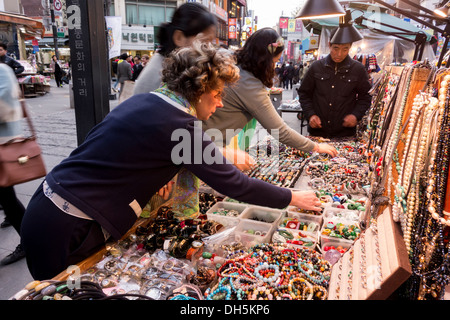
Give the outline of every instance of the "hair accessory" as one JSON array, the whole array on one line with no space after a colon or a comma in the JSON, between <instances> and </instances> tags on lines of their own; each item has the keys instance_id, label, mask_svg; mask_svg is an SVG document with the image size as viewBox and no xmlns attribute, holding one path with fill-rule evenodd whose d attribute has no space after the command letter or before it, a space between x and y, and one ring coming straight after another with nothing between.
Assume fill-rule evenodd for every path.
<instances>
[{"instance_id":1,"label":"hair accessory","mask_svg":"<svg viewBox=\"0 0 450 320\"><path fill-rule=\"evenodd\" d=\"M284 43L283 38L279 37L276 42L272 43L268 45L268 51L273 55L278 47L283 47L284 45Z\"/></svg>"}]
</instances>

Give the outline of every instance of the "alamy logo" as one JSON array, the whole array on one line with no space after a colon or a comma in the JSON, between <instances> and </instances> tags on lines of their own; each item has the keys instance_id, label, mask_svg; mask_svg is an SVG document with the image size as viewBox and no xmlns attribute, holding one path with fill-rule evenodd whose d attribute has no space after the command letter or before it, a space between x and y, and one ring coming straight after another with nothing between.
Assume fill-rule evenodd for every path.
<instances>
[{"instance_id":1,"label":"alamy logo","mask_svg":"<svg viewBox=\"0 0 450 320\"><path fill-rule=\"evenodd\" d=\"M240 138L255 145L265 145L258 142L265 141L268 135L272 136L272 140L278 146L279 136L279 129L274 129L269 132L263 129L259 130L251 129L241 133L242 129L232 130L234 129L227 129L224 136L220 130L216 129L210 129L202 131L202 121L195 121L193 130L183 129L178 129L173 132L171 136L171 141L178 142L171 151L171 158L174 164L178 165L185 164L223 164L224 160L222 155L214 143L209 143L212 141L230 141L237 135L241 134ZM265 153L260 150L256 153L250 153L257 161L259 157L270 155L275 160L279 160L279 153L278 148L271 148L271 150L265 150ZM241 158L237 158L233 164L244 164L245 159Z\"/></svg>"}]
</instances>

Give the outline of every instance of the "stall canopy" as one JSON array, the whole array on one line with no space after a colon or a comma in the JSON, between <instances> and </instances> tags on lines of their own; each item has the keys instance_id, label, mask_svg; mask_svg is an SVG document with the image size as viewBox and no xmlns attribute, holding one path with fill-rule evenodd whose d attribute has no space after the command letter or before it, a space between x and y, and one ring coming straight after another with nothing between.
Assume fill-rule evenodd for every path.
<instances>
[{"instance_id":1,"label":"stall canopy","mask_svg":"<svg viewBox=\"0 0 450 320\"><path fill-rule=\"evenodd\" d=\"M354 24L365 38L353 44L353 54L376 54L380 67L396 62L400 63L412 61L416 47L414 41L418 32L426 34L426 41L423 58L434 60L435 55L430 43L432 36L424 30L411 23L387 13L388 9L380 5L356 2L352 2L346 9L351 10L353 20L362 17L361 25ZM329 37L332 31L339 26L339 18L329 18L304 21L307 28L312 29L321 35L319 46L319 56L328 53L328 45Z\"/></svg>"},{"instance_id":2,"label":"stall canopy","mask_svg":"<svg viewBox=\"0 0 450 320\"><path fill-rule=\"evenodd\" d=\"M39 38L44 34L45 28L42 22L35 20L23 15L4 12L0 12L0 23L14 24L23 29L19 30L25 35L26 39Z\"/></svg>"}]
</instances>

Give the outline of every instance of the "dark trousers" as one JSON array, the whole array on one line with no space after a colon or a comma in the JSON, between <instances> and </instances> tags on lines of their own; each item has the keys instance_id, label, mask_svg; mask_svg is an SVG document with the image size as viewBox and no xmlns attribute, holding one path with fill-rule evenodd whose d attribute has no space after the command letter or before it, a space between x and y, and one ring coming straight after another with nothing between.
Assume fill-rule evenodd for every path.
<instances>
[{"instance_id":1,"label":"dark trousers","mask_svg":"<svg viewBox=\"0 0 450 320\"><path fill-rule=\"evenodd\" d=\"M22 221L24 215L25 209L23 205L17 197L13 186L9 187L0 187L0 204L3 208L6 217L17 232L20 234L20 230Z\"/></svg>"},{"instance_id":2,"label":"dark trousers","mask_svg":"<svg viewBox=\"0 0 450 320\"><path fill-rule=\"evenodd\" d=\"M291 90L293 86L293 81L292 77L291 79L287 78L289 79L285 79L284 82L283 88L289 89L289 85Z\"/></svg>"},{"instance_id":3,"label":"dark trousers","mask_svg":"<svg viewBox=\"0 0 450 320\"><path fill-rule=\"evenodd\" d=\"M62 73L55 73L54 76L55 76L55 80L57 87L60 87L62 84Z\"/></svg>"},{"instance_id":4,"label":"dark trousers","mask_svg":"<svg viewBox=\"0 0 450 320\"><path fill-rule=\"evenodd\" d=\"M32 276L36 280L42 280L51 279L67 269L68 267L76 264L82 261L101 249L105 242L104 236L100 225L95 221L78 218L65 213L53 204L54 203L43 194L42 183L31 199L24 216L22 223L21 236L22 246L25 251L28 268Z\"/></svg>"}]
</instances>

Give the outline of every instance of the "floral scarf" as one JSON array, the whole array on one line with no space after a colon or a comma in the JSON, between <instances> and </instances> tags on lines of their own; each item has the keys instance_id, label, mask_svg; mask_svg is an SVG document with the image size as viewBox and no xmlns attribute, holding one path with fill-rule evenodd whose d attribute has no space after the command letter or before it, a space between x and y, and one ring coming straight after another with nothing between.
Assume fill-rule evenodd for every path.
<instances>
[{"instance_id":1,"label":"floral scarf","mask_svg":"<svg viewBox=\"0 0 450 320\"><path fill-rule=\"evenodd\" d=\"M174 187L172 197L173 201L172 206L172 210L178 219L183 219L196 218L199 212L199 205L198 194L200 183L199 178L183 167L176 176L176 183ZM187 112L191 115L195 117L197 116L195 108L183 97L168 89L166 84L162 84L162 86L153 92L165 95L173 101L185 107Z\"/></svg>"}]
</instances>

